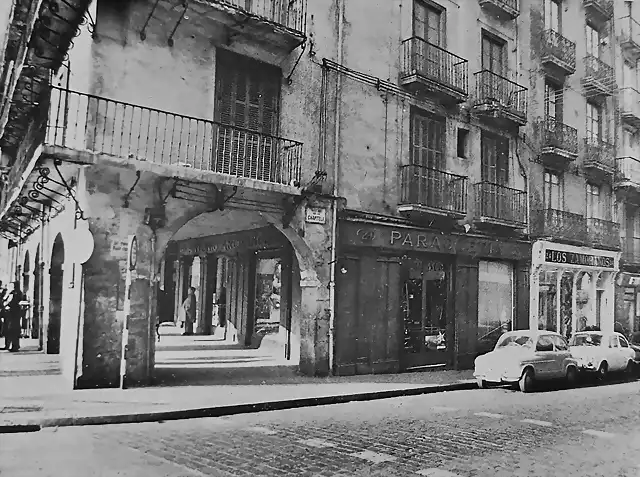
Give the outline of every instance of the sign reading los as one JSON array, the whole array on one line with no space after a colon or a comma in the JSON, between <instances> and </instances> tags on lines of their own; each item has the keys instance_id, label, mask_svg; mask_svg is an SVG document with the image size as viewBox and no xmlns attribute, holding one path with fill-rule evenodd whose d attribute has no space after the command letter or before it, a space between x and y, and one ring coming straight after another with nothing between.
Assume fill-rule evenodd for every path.
<instances>
[{"instance_id":1,"label":"sign reading los","mask_svg":"<svg viewBox=\"0 0 640 477\"><path fill-rule=\"evenodd\" d=\"M613 257L594 255L590 255L572 252L568 252L550 249L545 250L545 262L550 263L566 264L571 265L590 266L614 269L615 265Z\"/></svg>"}]
</instances>

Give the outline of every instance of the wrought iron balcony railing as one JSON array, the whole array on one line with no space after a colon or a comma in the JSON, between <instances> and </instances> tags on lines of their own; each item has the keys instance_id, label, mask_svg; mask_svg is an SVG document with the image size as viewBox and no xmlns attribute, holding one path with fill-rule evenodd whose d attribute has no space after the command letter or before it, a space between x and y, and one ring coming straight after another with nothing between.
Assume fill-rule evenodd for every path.
<instances>
[{"instance_id":1,"label":"wrought iron balcony railing","mask_svg":"<svg viewBox=\"0 0 640 477\"><path fill-rule=\"evenodd\" d=\"M401 169L401 197L400 204L405 205L421 205L433 209L465 215L467 210L467 177L417 165L403 165Z\"/></svg>"},{"instance_id":2,"label":"wrought iron balcony railing","mask_svg":"<svg viewBox=\"0 0 640 477\"><path fill-rule=\"evenodd\" d=\"M597 92L606 95L612 94L615 88L616 81L614 69L595 56L589 55L584 58L585 68L585 76L582 81L587 85L592 92Z\"/></svg>"},{"instance_id":3,"label":"wrought iron balcony railing","mask_svg":"<svg viewBox=\"0 0 640 477\"><path fill-rule=\"evenodd\" d=\"M620 248L620 227L618 223L611 221L598 218L587 218L587 230L589 239L592 245L597 246L616 248Z\"/></svg>"},{"instance_id":4,"label":"wrought iron balcony railing","mask_svg":"<svg viewBox=\"0 0 640 477\"><path fill-rule=\"evenodd\" d=\"M640 237L622 237L622 258L625 263L633 265L640 265Z\"/></svg>"},{"instance_id":5,"label":"wrought iron balcony railing","mask_svg":"<svg viewBox=\"0 0 640 477\"><path fill-rule=\"evenodd\" d=\"M603 19L607 19L612 17L614 12L614 5L613 0L583 0L583 4L588 13L595 14Z\"/></svg>"},{"instance_id":6,"label":"wrought iron balcony railing","mask_svg":"<svg viewBox=\"0 0 640 477\"><path fill-rule=\"evenodd\" d=\"M53 87L45 143L50 145L160 164L184 166L233 176L286 185L299 185L301 177L302 143L252 130L229 125L210 120L202 119Z\"/></svg>"},{"instance_id":7,"label":"wrought iron balcony railing","mask_svg":"<svg viewBox=\"0 0 640 477\"><path fill-rule=\"evenodd\" d=\"M307 0L289 0L285 1L279 0L209 0L224 6L229 6L286 27L304 34L306 33L306 14Z\"/></svg>"},{"instance_id":8,"label":"wrought iron balcony railing","mask_svg":"<svg viewBox=\"0 0 640 477\"><path fill-rule=\"evenodd\" d=\"M547 29L543 33L542 54L543 60L555 62L564 69L571 73L575 71L576 67L576 44L565 37L556 31L551 29Z\"/></svg>"},{"instance_id":9,"label":"wrought iron balcony railing","mask_svg":"<svg viewBox=\"0 0 640 477\"><path fill-rule=\"evenodd\" d=\"M585 216L561 210L551 209L538 209L532 219L532 234L538 237L549 237L556 240L564 240L585 243L587 240L587 224Z\"/></svg>"},{"instance_id":10,"label":"wrought iron balcony railing","mask_svg":"<svg viewBox=\"0 0 640 477\"><path fill-rule=\"evenodd\" d=\"M484 181L479 183L475 184L476 206L476 213L479 217L515 225L526 226L527 222L527 192L499 184Z\"/></svg>"},{"instance_id":11,"label":"wrought iron balcony railing","mask_svg":"<svg viewBox=\"0 0 640 477\"><path fill-rule=\"evenodd\" d=\"M433 80L447 87L458 91L464 95L468 95L468 61L436 45L430 43L421 38L413 37L403 41L403 59L401 77L407 77L413 75L419 75Z\"/></svg>"},{"instance_id":12,"label":"wrought iron balcony railing","mask_svg":"<svg viewBox=\"0 0 640 477\"><path fill-rule=\"evenodd\" d=\"M625 156L616 158L616 162L615 181L617 186L631 186L640 189L640 161L638 158L625 154Z\"/></svg>"},{"instance_id":13,"label":"wrought iron balcony railing","mask_svg":"<svg viewBox=\"0 0 640 477\"><path fill-rule=\"evenodd\" d=\"M606 172L613 172L615 169L615 149L614 145L604 140L593 137L589 137L585 139L584 146L584 153L583 166L586 168L593 168L602 170Z\"/></svg>"},{"instance_id":14,"label":"wrought iron balcony railing","mask_svg":"<svg viewBox=\"0 0 640 477\"><path fill-rule=\"evenodd\" d=\"M527 110L527 88L493 72L488 70L483 70L474 74L476 78L476 104L483 104L496 103L502 108L514 115L526 118Z\"/></svg>"},{"instance_id":15,"label":"wrought iron balcony railing","mask_svg":"<svg viewBox=\"0 0 640 477\"><path fill-rule=\"evenodd\" d=\"M549 117L539 121L540 126L542 142L541 144L542 148L551 147L566 151L571 154L578 154L578 134L576 129L556 120L557 119Z\"/></svg>"},{"instance_id":16,"label":"wrought iron balcony railing","mask_svg":"<svg viewBox=\"0 0 640 477\"><path fill-rule=\"evenodd\" d=\"M502 12L506 14L513 19L517 17L520 13L519 4L519 0L479 0L479 4L482 6L488 6L497 11Z\"/></svg>"}]
</instances>

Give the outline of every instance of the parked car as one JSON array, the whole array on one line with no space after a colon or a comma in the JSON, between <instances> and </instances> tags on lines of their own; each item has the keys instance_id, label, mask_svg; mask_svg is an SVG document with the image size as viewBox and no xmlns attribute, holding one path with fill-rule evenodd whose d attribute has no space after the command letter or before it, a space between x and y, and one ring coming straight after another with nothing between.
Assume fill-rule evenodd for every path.
<instances>
[{"instance_id":1,"label":"parked car","mask_svg":"<svg viewBox=\"0 0 640 477\"><path fill-rule=\"evenodd\" d=\"M517 385L522 392L530 392L533 388L536 381L555 379L565 379L570 386L574 386L577 376L577 361L572 357L566 340L558 333L541 330L523 330L503 333L492 352L476 357L474 375L480 388L484 388L490 383Z\"/></svg>"},{"instance_id":2,"label":"parked car","mask_svg":"<svg viewBox=\"0 0 640 477\"><path fill-rule=\"evenodd\" d=\"M585 331L575 333L570 340L570 349L572 356L578 361L579 371L593 373L600 379L605 379L609 372L625 371L633 373L635 365L635 352L630 346L626 338L621 333L615 332L610 333L599 331Z\"/></svg>"}]
</instances>

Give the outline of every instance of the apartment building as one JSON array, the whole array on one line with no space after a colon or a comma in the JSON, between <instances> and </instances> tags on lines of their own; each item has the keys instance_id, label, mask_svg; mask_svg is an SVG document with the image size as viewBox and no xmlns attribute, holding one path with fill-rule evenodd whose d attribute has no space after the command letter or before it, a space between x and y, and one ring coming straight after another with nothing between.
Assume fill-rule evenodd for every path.
<instances>
[{"instance_id":1,"label":"apartment building","mask_svg":"<svg viewBox=\"0 0 640 477\"><path fill-rule=\"evenodd\" d=\"M631 2L620 2L616 4L616 37L621 59L616 70L619 83L618 106L619 120L615 183L622 250L620 269L621 273L616 282L616 296L615 323L616 329L629 334L640 330L640 303L638 299L640 280L640 216L638 208L640 204L640 154L637 136L640 125L640 101L638 71L638 60L640 56L640 6Z\"/></svg>"}]
</instances>

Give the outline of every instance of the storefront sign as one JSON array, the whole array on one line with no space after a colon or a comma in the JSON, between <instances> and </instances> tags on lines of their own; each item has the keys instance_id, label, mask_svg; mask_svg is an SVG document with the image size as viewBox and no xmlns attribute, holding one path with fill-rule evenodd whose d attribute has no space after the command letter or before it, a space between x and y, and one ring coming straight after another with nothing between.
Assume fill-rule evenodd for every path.
<instances>
[{"instance_id":1,"label":"storefront sign","mask_svg":"<svg viewBox=\"0 0 640 477\"><path fill-rule=\"evenodd\" d=\"M249 231L219 235L187 240L178 242L178 253L181 255L192 255L223 253L234 253L246 250L254 250L271 248L283 245L287 240L274 228L268 227Z\"/></svg>"},{"instance_id":2,"label":"storefront sign","mask_svg":"<svg viewBox=\"0 0 640 477\"><path fill-rule=\"evenodd\" d=\"M596 255L591 255L579 253L548 249L545 252L545 262L550 263L566 264L570 265L589 266L614 269L615 267L615 262L613 257Z\"/></svg>"},{"instance_id":3,"label":"storefront sign","mask_svg":"<svg viewBox=\"0 0 640 477\"><path fill-rule=\"evenodd\" d=\"M325 225L326 221L326 209L322 208L314 207L307 207L305 214L305 221L308 223Z\"/></svg>"},{"instance_id":4,"label":"storefront sign","mask_svg":"<svg viewBox=\"0 0 640 477\"><path fill-rule=\"evenodd\" d=\"M421 252L432 252L450 254L462 254L477 257L489 257L518 260L530 257L531 253L530 244L522 242L486 239L461 235L443 234L410 229L378 226L348 222L340 222L340 236L343 244L357 246L369 246Z\"/></svg>"}]
</instances>

